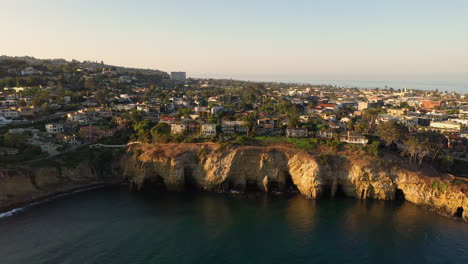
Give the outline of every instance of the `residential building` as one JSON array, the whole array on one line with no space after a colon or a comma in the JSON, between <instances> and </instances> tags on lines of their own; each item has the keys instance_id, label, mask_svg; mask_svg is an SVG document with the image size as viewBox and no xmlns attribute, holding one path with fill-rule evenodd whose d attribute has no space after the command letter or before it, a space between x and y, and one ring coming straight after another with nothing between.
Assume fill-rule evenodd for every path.
<instances>
[{"instance_id":1,"label":"residential building","mask_svg":"<svg viewBox=\"0 0 468 264\"><path fill-rule=\"evenodd\" d=\"M20 107L16 110L20 113L21 116L30 116L28 117L34 116L35 112L34 114L34 108L30 107Z\"/></svg>"},{"instance_id":2,"label":"residential building","mask_svg":"<svg viewBox=\"0 0 468 264\"><path fill-rule=\"evenodd\" d=\"M164 117L161 117L159 122L162 123L170 124L174 123L175 119L175 117L169 116L171 117L167 116L162 116Z\"/></svg>"},{"instance_id":3,"label":"residential building","mask_svg":"<svg viewBox=\"0 0 468 264\"><path fill-rule=\"evenodd\" d=\"M436 131L440 133L449 133L453 132L456 133L460 133L461 129L461 124L453 121L446 121L434 122L434 121L430 123L430 129Z\"/></svg>"},{"instance_id":4,"label":"residential building","mask_svg":"<svg viewBox=\"0 0 468 264\"><path fill-rule=\"evenodd\" d=\"M306 128L287 128L286 131L286 137L303 138L308 137L308 129Z\"/></svg>"},{"instance_id":5,"label":"residential building","mask_svg":"<svg viewBox=\"0 0 468 264\"><path fill-rule=\"evenodd\" d=\"M90 142L93 142L101 138L106 137L110 137L114 135L119 129L120 128L108 129L102 129L98 127L94 126L82 126L84 127L80 127L79 132L80 137Z\"/></svg>"},{"instance_id":6,"label":"residential building","mask_svg":"<svg viewBox=\"0 0 468 264\"><path fill-rule=\"evenodd\" d=\"M243 121L223 121L221 125L221 129L224 134L243 133L247 133L248 129L245 122Z\"/></svg>"},{"instance_id":7,"label":"residential building","mask_svg":"<svg viewBox=\"0 0 468 264\"><path fill-rule=\"evenodd\" d=\"M19 152L19 150L15 148L12 148L0 147L0 156L3 157L10 156L14 156L18 154Z\"/></svg>"},{"instance_id":8,"label":"residential building","mask_svg":"<svg viewBox=\"0 0 468 264\"><path fill-rule=\"evenodd\" d=\"M2 116L8 119L15 119L20 118L21 115L19 111L8 109L0 109L0 116Z\"/></svg>"},{"instance_id":9,"label":"residential building","mask_svg":"<svg viewBox=\"0 0 468 264\"><path fill-rule=\"evenodd\" d=\"M337 137L338 135L338 133L333 129L324 129L322 130L321 130L316 133L316 137L318 138L325 139L332 139Z\"/></svg>"},{"instance_id":10,"label":"residential building","mask_svg":"<svg viewBox=\"0 0 468 264\"><path fill-rule=\"evenodd\" d=\"M387 109L387 113L390 115L400 116L405 115L406 115L406 114L408 110L409 109L403 108L401 109Z\"/></svg>"},{"instance_id":11,"label":"residential building","mask_svg":"<svg viewBox=\"0 0 468 264\"><path fill-rule=\"evenodd\" d=\"M204 137L209 137L216 136L216 125L214 124L202 124L201 129L201 136Z\"/></svg>"},{"instance_id":12,"label":"residential building","mask_svg":"<svg viewBox=\"0 0 468 264\"><path fill-rule=\"evenodd\" d=\"M262 118L257 120L257 126L261 128L271 128L269 129L277 128L279 123L279 122L278 118Z\"/></svg>"},{"instance_id":13,"label":"residential building","mask_svg":"<svg viewBox=\"0 0 468 264\"><path fill-rule=\"evenodd\" d=\"M39 132L39 129L31 128L13 128L8 130L8 133L13 134L23 134L27 133L34 134Z\"/></svg>"},{"instance_id":14,"label":"residential building","mask_svg":"<svg viewBox=\"0 0 468 264\"><path fill-rule=\"evenodd\" d=\"M426 109L432 109L439 108L445 106L445 102L443 101L438 101L424 100L426 101L422 101L422 107Z\"/></svg>"},{"instance_id":15,"label":"residential building","mask_svg":"<svg viewBox=\"0 0 468 264\"><path fill-rule=\"evenodd\" d=\"M0 115L0 127L8 124L12 122L12 120L7 119L4 117Z\"/></svg>"},{"instance_id":16,"label":"residential building","mask_svg":"<svg viewBox=\"0 0 468 264\"><path fill-rule=\"evenodd\" d=\"M351 144L360 144L364 145L368 143L368 139L360 133L353 131L348 131L340 134L339 139L342 143L343 142Z\"/></svg>"},{"instance_id":17,"label":"residential building","mask_svg":"<svg viewBox=\"0 0 468 264\"><path fill-rule=\"evenodd\" d=\"M171 134L175 135L179 135L183 134L186 130L187 128L185 124L171 124Z\"/></svg>"},{"instance_id":18,"label":"residential building","mask_svg":"<svg viewBox=\"0 0 468 264\"><path fill-rule=\"evenodd\" d=\"M59 133L64 132L64 128L63 124L57 123L49 123L45 125L46 131L50 134L55 134Z\"/></svg>"}]
</instances>

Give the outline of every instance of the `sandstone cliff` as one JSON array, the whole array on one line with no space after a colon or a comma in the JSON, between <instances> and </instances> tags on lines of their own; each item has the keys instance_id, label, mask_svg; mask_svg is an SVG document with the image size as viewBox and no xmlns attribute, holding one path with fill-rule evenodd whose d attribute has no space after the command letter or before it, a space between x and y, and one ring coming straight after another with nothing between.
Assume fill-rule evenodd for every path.
<instances>
[{"instance_id":1,"label":"sandstone cliff","mask_svg":"<svg viewBox=\"0 0 468 264\"><path fill-rule=\"evenodd\" d=\"M317 198L327 196L343 195L360 199L373 199L390 200L401 197L409 201L448 216L459 216L468 222L468 206L467 183L452 176L433 178L414 171L363 156L334 154L330 155L323 154L313 155L300 150L284 147L237 147L223 150L217 144L166 144L164 145L148 145L133 147L121 161L122 173L135 189L150 188L164 188L175 191L190 189L224 192L233 190L241 192L250 191L278 192L297 191L309 198ZM445 187L439 189L435 182Z\"/></svg>"},{"instance_id":2,"label":"sandstone cliff","mask_svg":"<svg viewBox=\"0 0 468 264\"><path fill-rule=\"evenodd\" d=\"M17 164L5 166L0 166L0 212L28 203L58 194L102 184L106 184L121 181L115 162L111 160L104 170L97 169L96 166L87 160L78 161L72 164L65 164L59 160L48 160L32 164Z\"/></svg>"}]
</instances>

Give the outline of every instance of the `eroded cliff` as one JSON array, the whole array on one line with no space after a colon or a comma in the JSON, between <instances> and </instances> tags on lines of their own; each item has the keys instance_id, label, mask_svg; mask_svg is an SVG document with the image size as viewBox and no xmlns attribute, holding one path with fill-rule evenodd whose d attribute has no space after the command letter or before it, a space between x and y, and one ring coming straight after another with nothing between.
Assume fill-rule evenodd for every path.
<instances>
[{"instance_id":1,"label":"eroded cliff","mask_svg":"<svg viewBox=\"0 0 468 264\"><path fill-rule=\"evenodd\" d=\"M378 159L371 159L367 156L345 155L336 154L332 155L325 154L313 155L300 150L286 147L239 147L222 149L218 144L166 144L164 145L146 145L133 147L121 161L122 172L134 189L151 188L164 188L175 191L191 189L222 192L229 191L299 192L309 198L317 198L328 196L343 195L360 199L371 199L392 200L399 197L442 214L450 216L459 216L468 222L468 211L467 184L463 180L448 176L434 178L426 176L421 173L393 165L389 165ZM435 181L445 188L434 188Z\"/></svg>"},{"instance_id":2,"label":"eroded cliff","mask_svg":"<svg viewBox=\"0 0 468 264\"><path fill-rule=\"evenodd\" d=\"M13 164L0 166L0 212L55 195L102 184L115 183L121 181L118 165L118 161L112 160L107 160L108 164L104 167L97 167L90 160L82 159L84 160L72 162L74 164L67 164L61 160L47 160L34 163Z\"/></svg>"}]
</instances>

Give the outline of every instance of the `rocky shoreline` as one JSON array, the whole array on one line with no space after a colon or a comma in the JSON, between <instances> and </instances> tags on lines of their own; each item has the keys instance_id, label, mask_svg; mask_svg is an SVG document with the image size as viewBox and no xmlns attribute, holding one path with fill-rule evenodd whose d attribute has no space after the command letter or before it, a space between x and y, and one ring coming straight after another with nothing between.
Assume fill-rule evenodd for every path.
<instances>
[{"instance_id":1,"label":"rocky shoreline","mask_svg":"<svg viewBox=\"0 0 468 264\"><path fill-rule=\"evenodd\" d=\"M290 190L296 190L307 198L316 199L340 195L361 199L393 200L401 198L446 216L455 217L468 221L468 184L463 179L448 175L437 177L430 177L419 171L412 171L396 164L390 163L380 158L373 158L364 154L335 153L331 154L313 154L293 148L281 146L260 147L256 146L242 146L223 149L217 144L165 144L161 145L146 145L133 147L121 160L122 175L129 181L133 189L162 188L172 191L183 191L189 189L218 192L226 192L233 191L241 193L253 191L268 192L284 192Z\"/></svg>"},{"instance_id":2,"label":"rocky shoreline","mask_svg":"<svg viewBox=\"0 0 468 264\"><path fill-rule=\"evenodd\" d=\"M23 166L4 168L0 168L0 213L46 199L87 188L113 185L128 182L131 190L149 190L164 189L170 191L181 191L190 190L233 193L265 192L275 194L295 192L311 199L340 196L351 197L358 199L370 199L387 200L404 199L424 208L449 217L456 217L468 222L468 184L465 179L447 175L432 177L425 175L420 171L413 171L378 158L372 158L364 154L360 155L345 153L321 153L313 154L290 147L280 146L242 146L226 148L216 144L207 143L203 144L171 144L134 146L125 153L108 161L104 170L98 170L88 161L81 162L72 167L59 165L33 168Z\"/></svg>"}]
</instances>

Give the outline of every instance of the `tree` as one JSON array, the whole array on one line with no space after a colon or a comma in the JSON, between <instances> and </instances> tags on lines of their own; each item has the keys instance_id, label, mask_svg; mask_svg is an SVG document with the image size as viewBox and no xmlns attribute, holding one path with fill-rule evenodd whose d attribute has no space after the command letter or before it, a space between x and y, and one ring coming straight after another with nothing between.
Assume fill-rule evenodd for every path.
<instances>
[{"instance_id":1,"label":"tree","mask_svg":"<svg viewBox=\"0 0 468 264\"><path fill-rule=\"evenodd\" d=\"M300 122L299 123L299 119L297 115L296 115L289 117L288 127L294 128L299 126Z\"/></svg>"},{"instance_id":2,"label":"tree","mask_svg":"<svg viewBox=\"0 0 468 264\"><path fill-rule=\"evenodd\" d=\"M375 141L370 144L366 146L366 151L370 154L376 157L380 156L380 142L376 141Z\"/></svg>"},{"instance_id":3,"label":"tree","mask_svg":"<svg viewBox=\"0 0 468 264\"><path fill-rule=\"evenodd\" d=\"M191 108L180 108L179 110L178 108L178 113L183 116L189 116L192 112Z\"/></svg>"},{"instance_id":4,"label":"tree","mask_svg":"<svg viewBox=\"0 0 468 264\"><path fill-rule=\"evenodd\" d=\"M166 135L170 134L171 130L171 127L166 123L158 123L157 125L151 128L151 133L153 136L154 137L155 135L166 134Z\"/></svg>"},{"instance_id":5,"label":"tree","mask_svg":"<svg viewBox=\"0 0 468 264\"><path fill-rule=\"evenodd\" d=\"M104 89L101 89L96 92L94 97L96 101L100 103L101 104L103 104L107 102L109 97L109 93L108 90Z\"/></svg>"},{"instance_id":6,"label":"tree","mask_svg":"<svg viewBox=\"0 0 468 264\"><path fill-rule=\"evenodd\" d=\"M404 148L402 153L405 154L409 155L410 159L410 163L414 162L418 164L418 167L420 167L424 159L430 152L428 145L429 138L424 136L420 134L416 134L416 135L411 136L405 141L404 142Z\"/></svg>"},{"instance_id":7,"label":"tree","mask_svg":"<svg viewBox=\"0 0 468 264\"><path fill-rule=\"evenodd\" d=\"M3 144L8 147L22 148L26 146L27 144L27 136L15 134L7 133L3 136Z\"/></svg>"},{"instance_id":8,"label":"tree","mask_svg":"<svg viewBox=\"0 0 468 264\"><path fill-rule=\"evenodd\" d=\"M407 129L404 125L402 125L395 121L391 121L387 122L384 122L379 124L377 128L377 135L384 141L386 146L387 146L388 150L390 150L390 146L394 143L399 141L403 139L403 137L408 130Z\"/></svg>"},{"instance_id":9,"label":"tree","mask_svg":"<svg viewBox=\"0 0 468 264\"><path fill-rule=\"evenodd\" d=\"M89 78L84 81L84 88L90 90L97 90L99 87L99 85L97 81L93 78Z\"/></svg>"}]
</instances>

